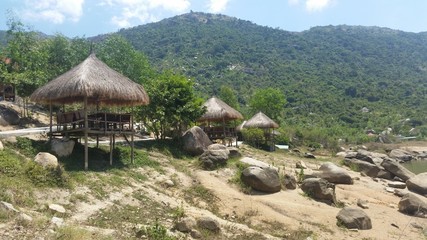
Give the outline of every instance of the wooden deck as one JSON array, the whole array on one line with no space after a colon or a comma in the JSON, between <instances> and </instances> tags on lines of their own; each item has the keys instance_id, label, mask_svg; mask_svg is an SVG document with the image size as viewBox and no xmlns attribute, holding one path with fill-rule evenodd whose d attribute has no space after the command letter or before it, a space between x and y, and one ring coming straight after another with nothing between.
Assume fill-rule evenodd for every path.
<instances>
[{"instance_id":1,"label":"wooden deck","mask_svg":"<svg viewBox=\"0 0 427 240\"><path fill-rule=\"evenodd\" d=\"M100 113L88 114L88 134L97 135L101 135L124 134L126 135L133 134L132 123L132 115L128 113L124 114L113 113L99 112ZM52 135L57 136L82 136L84 132L85 128L84 123L84 111L71 111L73 112L57 113L57 122L56 129L52 129Z\"/></svg>"}]
</instances>

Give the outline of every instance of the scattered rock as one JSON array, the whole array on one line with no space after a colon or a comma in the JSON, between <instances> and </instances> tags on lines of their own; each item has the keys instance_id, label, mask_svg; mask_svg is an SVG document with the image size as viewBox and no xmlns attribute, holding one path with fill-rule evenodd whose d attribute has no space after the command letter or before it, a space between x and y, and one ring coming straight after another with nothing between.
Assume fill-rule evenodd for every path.
<instances>
[{"instance_id":1,"label":"scattered rock","mask_svg":"<svg viewBox=\"0 0 427 240\"><path fill-rule=\"evenodd\" d=\"M345 207L343 209L339 211L337 217L336 215L337 221L338 219L337 225L342 226L340 225L344 226L349 229L356 229L363 230L372 229L372 225L370 217L363 211L363 210L355 208Z\"/></svg>"},{"instance_id":2,"label":"scattered rock","mask_svg":"<svg viewBox=\"0 0 427 240\"><path fill-rule=\"evenodd\" d=\"M195 126L185 132L182 138L183 142L183 149L190 154L194 156L200 155L201 154L206 150L208 146L212 144L211 140L209 138L206 134L200 127Z\"/></svg>"},{"instance_id":3,"label":"scattered rock","mask_svg":"<svg viewBox=\"0 0 427 240\"><path fill-rule=\"evenodd\" d=\"M296 168L303 169L307 169L308 168L306 164L302 161L300 161L296 163Z\"/></svg>"},{"instance_id":4,"label":"scattered rock","mask_svg":"<svg viewBox=\"0 0 427 240\"><path fill-rule=\"evenodd\" d=\"M409 190L416 193L427 196L427 172L424 172L412 177L406 181L406 184Z\"/></svg>"},{"instance_id":5,"label":"scattered rock","mask_svg":"<svg viewBox=\"0 0 427 240\"><path fill-rule=\"evenodd\" d=\"M315 159L316 158L314 154L307 152L305 153L304 154L305 159L306 158Z\"/></svg>"},{"instance_id":6,"label":"scattered rock","mask_svg":"<svg viewBox=\"0 0 427 240\"><path fill-rule=\"evenodd\" d=\"M388 186L394 188L404 189L406 188L406 184L402 182L396 181L391 181L393 182L388 182Z\"/></svg>"},{"instance_id":7,"label":"scattered rock","mask_svg":"<svg viewBox=\"0 0 427 240\"><path fill-rule=\"evenodd\" d=\"M411 222L411 226L414 228L423 230L423 226L422 226L416 222Z\"/></svg>"},{"instance_id":8,"label":"scattered rock","mask_svg":"<svg viewBox=\"0 0 427 240\"><path fill-rule=\"evenodd\" d=\"M398 159L396 160L404 162L411 161L413 158L413 156L407 151L400 149L394 149L390 152L389 156L394 159Z\"/></svg>"},{"instance_id":9,"label":"scattered rock","mask_svg":"<svg viewBox=\"0 0 427 240\"><path fill-rule=\"evenodd\" d=\"M208 149L199 157L199 161L201 162L203 168L207 170L213 170L217 168L218 166L225 165L229 157L229 151L226 146L219 144L213 144L208 147Z\"/></svg>"},{"instance_id":10,"label":"scattered rock","mask_svg":"<svg viewBox=\"0 0 427 240\"><path fill-rule=\"evenodd\" d=\"M335 185L323 179L319 178L309 178L302 181L301 188L307 195L316 200L327 203L328 204L336 204L335 187Z\"/></svg>"},{"instance_id":11,"label":"scattered rock","mask_svg":"<svg viewBox=\"0 0 427 240\"><path fill-rule=\"evenodd\" d=\"M415 176L415 174L411 172L404 167L402 166L398 163L394 161L389 159L385 159L381 164L381 166L382 166L388 171L399 177L405 181L414 176Z\"/></svg>"},{"instance_id":12,"label":"scattered rock","mask_svg":"<svg viewBox=\"0 0 427 240\"><path fill-rule=\"evenodd\" d=\"M73 151L75 145L75 141L68 139L52 139L51 144L51 149L56 155L60 157L65 156L70 156Z\"/></svg>"},{"instance_id":13,"label":"scattered rock","mask_svg":"<svg viewBox=\"0 0 427 240\"><path fill-rule=\"evenodd\" d=\"M406 214L418 217L427 218L427 205L426 201L415 194L411 193L408 193L402 197L398 204L399 211Z\"/></svg>"},{"instance_id":14,"label":"scattered rock","mask_svg":"<svg viewBox=\"0 0 427 240\"><path fill-rule=\"evenodd\" d=\"M244 183L252 188L252 189L264 192L271 193L279 192L281 189L281 185L279 176L277 170L270 168L262 168L253 166L255 167L249 167L243 170L241 177L241 179Z\"/></svg>"},{"instance_id":15,"label":"scattered rock","mask_svg":"<svg viewBox=\"0 0 427 240\"><path fill-rule=\"evenodd\" d=\"M233 147L228 147L229 153L229 158L238 158L242 157L242 155L238 149L239 148Z\"/></svg>"},{"instance_id":16,"label":"scattered rock","mask_svg":"<svg viewBox=\"0 0 427 240\"><path fill-rule=\"evenodd\" d=\"M395 189L390 187L385 187L385 191L386 191L390 193L395 193Z\"/></svg>"},{"instance_id":17,"label":"scattered rock","mask_svg":"<svg viewBox=\"0 0 427 240\"><path fill-rule=\"evenodd\" d=\"M30 216L26 214L21 212L18 216L18 220L22 222L29 223L33 221L33 218Z\"/></svg>"},{"instance_id":18,"label":"scattered rock","mask_svg":"<svg viewBox=\"0 0 427 240\"><path fill-rule=\"evenodd\" d=\"M394 175L388 171L384 169L380 169L380 170L377 175L378 178L386 179L388 180L392 180L394 177Z\"/></svg>"},{"instance_id":19,"label":"scattered rock","mask_svg":"<svg viewBox=\"0 0 427 240\"><path fill-rule=\"evenodd\" d=\"M13 205L10 203L2 201L0 201L0 208L9 212L19 213L19 210L15 209Z\"/></svg>"},{"instance_id":20,"label":"scattered rock","mask_svg":"<svg viewBox=\"0 0 427 240\"><path fill-rule=\"evenodd\" d=\"M190 236L195 239L199 239L203 237L203 235L198 231L194 229L192 231L191 229Z\"/></svg>"},{"instance_id":21,"label":"scattered rock","mask_svg":"<svg viewBox=\"0 0 427 240\"><path fill-rule=\"evenodd\" d=\"M194 218L190 217L187 217L183 218L177 222L176 221L175 228L175 229L181 232L189 232L196 226L196 222Z\"/></svg>"},{"instance_id":22,"label":"scattered rock","mask_svg":"<svg viewBox=\"0 0 427 240\"><path fill-rule=\"evenodd\" d=\"M66 209L62 206L57 204L49 204L49 206L48 206L50 210L54 212L63 214L66 213Z\"/></svg>"},{"instance_id":23,"label":"scattered rock","mask_svg":"<svg viewBox=\"0 0 427 240\"><path fill-rule=\"evenodd\" d=\"M61 218L56 217L52 217L51 222L51 224L55 227L60 227L64 224L64 220Z\"/></svg>"},{"instance_id":24,"label":"scattered rock","mask_svg":"<svg viewBox=\"0 0 427 240\"><path fill-rule=\"evenodd\" d=\"M365 174L370 177L377 177L377 176L381 169L376 165L375 164L360 160L356 159L352 159L346 158L344 160L344 165L348 166L349 167L353 170L360 171L360 172Z\"/></svg>"},{"instance_id":25,"label":"scattered rock","mask_svg":"<svg viewBox=\"0 0 427 240\"><path fill-rule=\"evenodd\" d=\"M206 229L211 231L216 232L220 231L220 225L218 221L209 217L202 217L197 220L197 226L201 228Z\"/></svg>"},{"instance_id":26,"label":"scattered rock","mask_svg":"<svg viewBox=\"0 0 427 240\"><path fill-rule=\"evenodd\" d=\"M317 177L324 179L331 183L340 184L353 184L353 180L346 170L342 168L341 168L334 164L330 162L327 162L323 164L319 167L320 172L316 173Z\"/></svg>"},{"instance_id":27,"label":"scattered rock","mask_svg":"<svg viewBox=\"0 0 427 240\"><path fill-rule=\"evenodd\" d=\"M257 160L249 157L244 157L239 160L242 163L246 164L250 166L257 167L265 169L266 168L272 168L276 170L278 170L277 168L273 166L262 161Z\"/></svg>"},{"instance_id":28,"label":"scattered rock","mask_svg":"<svg viewBox=\"0 0 427 240\"><path fill-rule=\"evenodd\" d=\"M167 187L168 188L176 186L175 185L175 184L172 180L168 179L169 180L165 180L163 183L163 185Z\"/></svg>"},{"instance_id":29,"label":"scattered rock","mask_svg":"<svg viewBox=\"0 0 427 240\"><path fill-rule=\"evenodd\" d=\"M289 174L285 174L283 180L283 187L284 185L286 189L292 190L296 189L297 183L297 182L294 176Z\"/></svg>"},{"instance_id":30,"label":"scattered rock","mask_svg":"<svg viewBox=\"0 0 427 240\"><path fill-rule=\"evenodd\" d=\"M57 158L53 155L47 152L40 152L35 156L34 161L37 163L46 168L55 168L59 167Z\"/></svg>"},{"instance_id":31,"label":"scattered rock","mask_svg":"<svg viewBox=\"0 0 427 240\"><path fill-rule=\"evenodd\" d=\"M368 209L369 207L368 202L366 200L358 199L357 202L357 206L361 207L363 209Z\"/></svg>"},{"instance_id":32,"label":"scattered rock","mask_svg":"<svg viewBox=\"0 0 427 240\"><path fill-rule=\"evenodd\" d=\"M396 189L394 191L394 195L399 196L397 197L402 197L408 193L410 192L406 190Z\"/></svg>"}]
</instances>

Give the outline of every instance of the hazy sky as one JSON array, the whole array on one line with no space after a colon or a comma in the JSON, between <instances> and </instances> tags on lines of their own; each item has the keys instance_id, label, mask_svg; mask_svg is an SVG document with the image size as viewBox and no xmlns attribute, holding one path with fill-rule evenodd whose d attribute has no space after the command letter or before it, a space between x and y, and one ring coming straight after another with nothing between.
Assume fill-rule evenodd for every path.
<instances>
[{"instance_id":1,"label":"hazy sky","mask_svg":"<svg viewBox=\"0 0 427 240\"><path fill-rule=\"evenodd\" d=\"M427 0L0 0L0 30L7 30L7 11L12 10L25 24L31 26L35 30L50 34L61 33L69 37L82 36L88 37L104 33L114 32L121 28L125 28L158 21L170 17L192 11L219 13L250 21L257 24L290 31L303 31L315 26L334 25L345 24L350 25L379 26L411 32L420 32L427 31Z\"/></svg>"}]
</instances>

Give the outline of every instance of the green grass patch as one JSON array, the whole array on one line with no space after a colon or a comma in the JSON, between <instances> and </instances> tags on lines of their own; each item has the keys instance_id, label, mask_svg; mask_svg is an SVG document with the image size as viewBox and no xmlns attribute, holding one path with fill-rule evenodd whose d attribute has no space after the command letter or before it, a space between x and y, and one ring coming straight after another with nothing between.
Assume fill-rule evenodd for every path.
<instances>
[{"instance_id":1,"label":"green grass patch","mask_svg":"<svg viewBox=\"0 0 427 240\"><path fill-rule=\"evenodd\" d=\"M188 202L194 205L198 206L200 201L204 201L207 205L208 206L208 210L214 213L218 213L219 209L218 202L218 198L212 193L213 192L202 185L203 184L197 183L199 184L195 184L188 188L184 190L184 199Z\"/></svg>"}]
</instances>

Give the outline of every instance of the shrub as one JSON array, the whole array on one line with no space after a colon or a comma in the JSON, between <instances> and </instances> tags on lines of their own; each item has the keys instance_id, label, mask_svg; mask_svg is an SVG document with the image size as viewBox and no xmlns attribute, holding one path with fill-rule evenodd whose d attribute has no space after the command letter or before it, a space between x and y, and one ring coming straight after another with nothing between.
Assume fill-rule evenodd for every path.
<instances>
[{"instance_id":1,"label":"shrub","mask_svg":"<svg viewBox=\"0 0 427 240\"><path fill-rule=\"evenodd\" d=\"M244 141L247 143L252 146L257 147L264 142L265 142L264 132L262 129L256 128L251 128L247 129L242 129L242 133Z\"/></svg>"},{"instance_id":2,"label":"shrub","mask_svg":"<svg viewBox=\"0 0 427 240\"><path fill-rule=\"evenodd\" d=\"M34 162L30 161L25 165L25 173L29 179L33 182L34 185L42 187L71 187L68 175L64 172L61 166L55 167L46 168Z\"/></svg>"}]
</instances>

